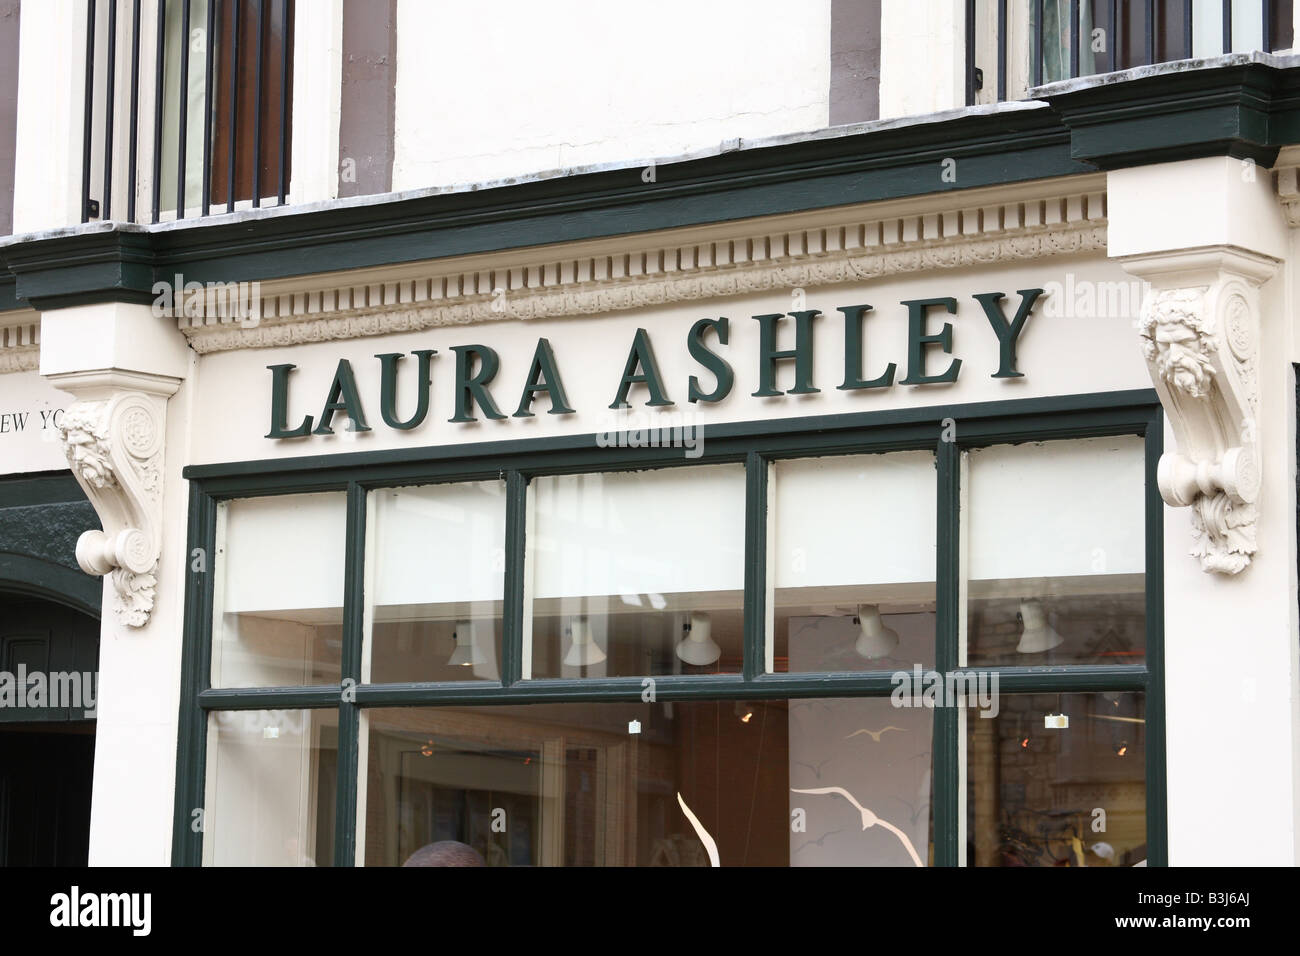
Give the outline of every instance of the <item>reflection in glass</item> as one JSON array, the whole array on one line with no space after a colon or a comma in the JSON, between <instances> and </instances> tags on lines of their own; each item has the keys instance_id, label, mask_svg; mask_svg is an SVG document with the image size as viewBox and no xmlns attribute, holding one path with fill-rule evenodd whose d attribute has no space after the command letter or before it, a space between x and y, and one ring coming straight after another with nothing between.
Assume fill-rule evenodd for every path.
<instances>
[{"instance_id":1,"label":"reflection in glass","mask_svg":"<svg viewBox=\"0 0 1300 956\"><path fill-rule=\"evenodd\" d=\"M967 863L979 866L1131 866L1146 860L1145 701L1142 693L1107 692L1091 694L1041 694L1001 695L996 717L984 718L974 709L967 712Z\"/></svg>"},{"instance_id":2,"label":"reflection in glass","mask_svg":"<svg viewBox=\"0 0 1300 956\"><path fill-rule=\"evenodd\" d=\"M531 649L524 648L525 675L535 678L629 676L693 673L740 672L742 654L744 514L745 487L743 465L674 467L651 471L538 477L531 482L531 525L527 534L531 583Z\"/></svg>"},{"instance_id":3,"label":"reflection in glass","mask_svg":"<svg viewBox=\"0 0 1300 956\"><path fill-rule=\"evenodd\" d=\"M212 653L212 685L218 687L332 684L340 680L346 517L345 493L330 492L234 500L218 504L217 516Z\"/></svg>"},{"instance_id":4,"label":"reflection in glass","mask_svg":"<svg viewBox=\"0 0 1300 956\"><path fill-rule=\"evenodd\" d=\"M366 600L369 641L368 668L362 679L371 682L499 680L504 583L505 499L503 480L370 490L368 495Z\"/></svg>"},{"instance_id":5,"label":"reflection in glass","mask_svg":"<svg viewBox=\"0 0 1300 956\"><path fill-rule=\"evenodd\" d=\"M755 865L913 865L929 863L932 711L894 709L888 699L820 699L792 701L546 704L368 710L361 759L366 770L357 808L367 865L399 865L430 844L452 842L468 845L490 866L565 865L722 866Z\"/></svg>"},{"instance_id":6,"label":"reflection in glass","mask_svg":"<svg viewBox=\"0 0 1300 956\"><path fill-rule=\"evenodd\" d=\"M209 716L207 775L202 824L204 865L229 866L333 866L338 737L337 710L234 711L214 712Z\"/></svg>"},{"instance_id":7,"label":"reflection in glass","mask_svg":"<svg viewBox=\"0 0 1300 956\"><path fill-rule=\"evenodd\" d=\"M967 578L966 652L969 665L1140 664L1145 661L1145 453L1143 439L1135 435L980 448L967 453L962 535Z\"/></svg>"},{"instance_id":8,"label":"reflection in glass","mask_svg":"<svg viewBox=\"0 0 1300 956\"><path fill-rule=\"evenodd\" d=\"M887 670L933 665L935 641L936 497L934 456L929 451L904 452L782 461L773 465L774 509L771 530L774 624L770 669L779 672L825 672Z\"/></svg>"}]
</instances>

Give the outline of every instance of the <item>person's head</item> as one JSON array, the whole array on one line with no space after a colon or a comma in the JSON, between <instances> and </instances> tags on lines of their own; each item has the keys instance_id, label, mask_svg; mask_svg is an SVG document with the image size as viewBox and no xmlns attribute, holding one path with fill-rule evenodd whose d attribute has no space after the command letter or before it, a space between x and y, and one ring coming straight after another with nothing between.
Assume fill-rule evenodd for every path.
<instances>
[{"instance_id":1,"label":"person's head","mask_svg":"<svg viewBox=\"0 0 1300 956\"><path fill-rule=\"evenodd\" d=\"M479 867L487 865L484 857L473 848L459 841L440 841L423 846L412 854L401 866L405 867L426 866L455 867Z\"/></svg>"}]
</instances>

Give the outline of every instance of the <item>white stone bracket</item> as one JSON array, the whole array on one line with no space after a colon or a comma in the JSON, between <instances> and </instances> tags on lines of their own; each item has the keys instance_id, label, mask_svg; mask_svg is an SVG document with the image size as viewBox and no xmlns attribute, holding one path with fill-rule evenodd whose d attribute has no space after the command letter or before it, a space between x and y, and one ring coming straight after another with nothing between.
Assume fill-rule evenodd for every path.
<instances>
[{"instance_id":1,"label":"white stone bracket","mask_svg":"<svg viewBox=\"0 0 1300 956\"><path fill-rule=\"evenodd\" d=\"M1257 501L1260 489L1258 380L1260 328L1259 286L1278 268L1274 259L1231 247L1219 246L1125 258L1123 268L1150 283L1139 320L1141 345L1150 375L1172 427L1177 448L1162 455L1156 476L1163 500L1172 507L1190 507L1194 541L1190 552L1207 572L1237 574L1247 567L1256 551Z\"/></svg>"},{"instance_id":2,"label":"white stone bracket","mask_svg":"<svg viewBox=\"0 0 1300 956\"><path fill-rule=\"evenodd\" d=\"M47 376L57 387L73 394L77 400L66 410L59 428L71 470L99 515L104 530L88 530L80 536L75 550L79 566L88 574L111 577L115 599L114 611L120 623L133 627L145 627L153 610L163 535L161 511L164 479L163 465L167 399L179 388L179 379L117 370L104 370Z\"/></svg>"}]
</instances>

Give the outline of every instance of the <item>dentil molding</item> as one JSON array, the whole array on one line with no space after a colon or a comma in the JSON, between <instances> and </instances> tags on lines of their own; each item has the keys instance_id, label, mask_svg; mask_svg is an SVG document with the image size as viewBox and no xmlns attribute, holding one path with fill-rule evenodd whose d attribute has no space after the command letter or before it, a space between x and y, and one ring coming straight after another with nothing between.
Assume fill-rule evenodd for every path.
<instances>
[{"instance_id":1,"label":"dentil molding","mask_svg":"<svg viewBox=\"0 0 1300 956\"><path fill-rule=\"evenodd\" d=\"M337 274L286 286L270 282L259 288L203 289L175 301L171 312L192 348L201 354L235 349L273 347L415 331L457 324L595 314L769 290L803 288L939 269L950 269L1105 250L1106 242L1105 193L1090 191L1001 201L965 208L956 205L927 212L862 219L763 231L759 225L747 224L729 237L675 244L665 239L604 254L551 252L532 260L464 271L439 271L436 263L417 271L408 266L348 276Z\"/></svg>"},{"instance_id":2,"label":"dentil molding","mask_svg":"<svg viewBox=\"0 0 1300 956\"><path fill-rule=\"evenodd\" d=\"M0 327L0 374L35 370L39 367L40 347L40 327L39 316L34 311L23 310L13 315L5 315L6 326Z\"/></svg>"},{"instance_id":3,"label":"dentil molding","mask_svg":"<svg viewBox=\"0 0 1300 956\"><path fill-rule=\"evenodd\" d=\"M1247 567L1256 551L1257 502L1261 481L1258 439L1258 345L1260 338L1259 286L1274 273L1278 263L1270 258L1227 247L1208 248L1125 258L1124 268L1150 283L1139 323L1141 346L1152 378L1176 438L1177 450L1164 453L1158 465L1157 483L1164 501L1173 507L1190 507L1194 541L1190 553L1198 558L1204 571L1235 575Z\"/></svg>"},{"instance_id":4,"label":"dentil molding","mask_svg":"<svg viewBox=\"0 0 1300 956\"><path fill-rule=\"evenodd\" d=\"M154 604L162 539L163 462L166 401L180 385L176 378L111 370L50 375L49 381L77 398L66 410L59 427L70 468L99 516L104 529L84 531L76 545L77 564L88 574L111 577L114 595L114 611L119 622L134 628L147 625Z\"/></svg>"}]
</instances>

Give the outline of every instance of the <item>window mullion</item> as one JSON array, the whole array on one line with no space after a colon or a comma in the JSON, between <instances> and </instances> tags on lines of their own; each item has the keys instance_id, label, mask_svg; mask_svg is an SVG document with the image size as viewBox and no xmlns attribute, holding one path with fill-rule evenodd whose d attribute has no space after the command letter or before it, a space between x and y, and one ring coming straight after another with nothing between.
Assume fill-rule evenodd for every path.
<instances>
[{"instance_id":1,"label":"window mullion","mask_svg":"<svg viewBox=\"0 0 1300 956\"><path fill-rule=\"evenodd\" d=\"M960 482L959 477L960 451L955 441L941 437L936 449L937 487L936 644L936 668L942 674L958 667L959 620L963 610L959 605ZM933 772L934 865L955 866L961 863L959 840L959 789L961 782L958 739L960 720L955 706L937 707L934 712Z\"/></svg>"},{"instance_id":2,"label":"window mullion","mask_svg":"<svg viewBox=\"0 0 1300 956\"><path fill-rule=\"evenodd\" d=\"M1168 866L1166 746L1165 723L1165 671L1163 657L1164 630L1163 525L1164 503L1158 488L1158 466L1163 453L1163 415L1158 408L1152 412L1145 434L1145 605L1146 667L1149 674L1145 705L1146 731L1146 812L1148 843L1148 866Z\"/></svg>"},{"instance_id":3,"label":"window mullion","mask_svg":"<svg viewBox=\"0 0 1300 956\"><path fill-rule=\"evenodd\" d=\"M749 452L746 458L745 540L743 653L742 674L746 680L751 680L766 671L768 639L768 490L770 466L768 460L756 452Z\"/></svg>"},{"instance_id":4,"label":"window mullion","mask_svg":"<svg viewBox=\"0 0 1300 956\"><path fill-rule=\"evenodd\" d=\"M199 694L211 686L211 651L216 545L217 503L196 484L190 484L185 630L178 727L177 769L172 864L178 866L199 866L202 862L203 826L208 713L199 705Z\"/></svg>"},{"instance_id":5,"label":"window mullion","mask_svg":"<svg viewBox=\"0 0 1300 956\"><path fill-rule=\"evenodd\" d=\"M526 597L525 591L528 503L528 478L519 471L511 470L506 475L506 516L505 537L501 685L508 688L522 679Z\"/></svg>"},{"instance_id":6,"label":"window mullion","mask_svg":"<svg viewBox=\"0 0 1300 956\"><path fill-rule=\"evenodd\" d=\"M347 491L347 522L344 585L345 589L341 660L340 664L342 687L339 704L337 790L335 829L335 866L351 866L355 863L356 841L356 822L360 713L355 696L355 687L360 682L365 623L366 490L354 481L349 483Z\"/></svg>"}]
</instances>

